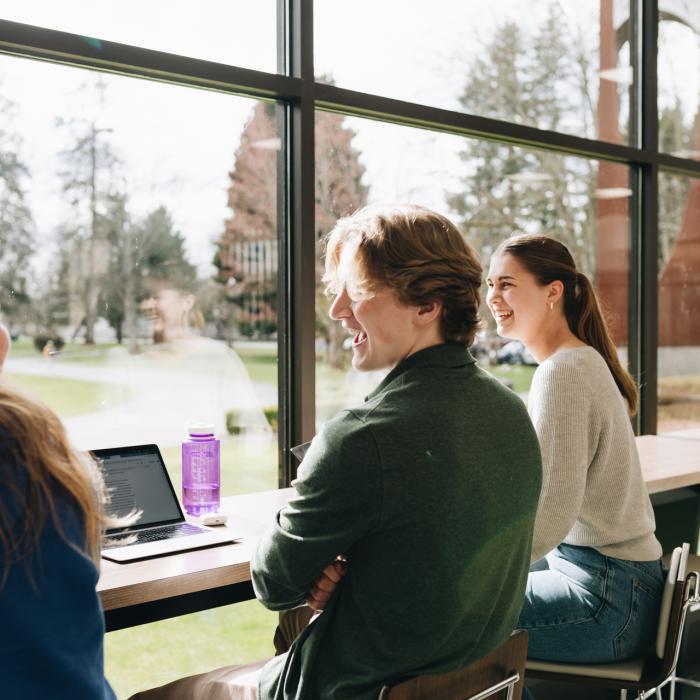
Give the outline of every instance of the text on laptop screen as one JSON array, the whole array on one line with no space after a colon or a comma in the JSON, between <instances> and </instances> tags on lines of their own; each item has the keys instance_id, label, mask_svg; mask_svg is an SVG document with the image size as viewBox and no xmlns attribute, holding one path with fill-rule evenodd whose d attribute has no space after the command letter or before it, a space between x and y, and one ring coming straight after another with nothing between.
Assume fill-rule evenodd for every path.
<instances>
[{"instance_id":1,"label":"text on laptop screen","mask_svg":"<svg viewBox=\"0 0 700 700\"><path fill-rule=\"evenodd\" d=\"M128 450L101 456L105 482L111 499L108 509L113 514L120 516L126 515L134 508L140 509L144 512L136 525L140 526L172 520L181 519L181 512L156 449L145 449L136 451Z\"/></svg>"}]
</instances>

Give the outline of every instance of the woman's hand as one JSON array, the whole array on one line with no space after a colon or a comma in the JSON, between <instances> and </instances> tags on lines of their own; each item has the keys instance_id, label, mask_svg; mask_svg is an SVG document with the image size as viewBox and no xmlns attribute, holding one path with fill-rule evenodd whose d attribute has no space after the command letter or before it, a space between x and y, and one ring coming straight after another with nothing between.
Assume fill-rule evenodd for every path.
<instances>
[{"instance_id":1,"label":"woman's hand","mask_svg":"<svg viewBox=\"0 0 700 700\"><path fill-rule=\"evenodd\" d=\"M335 590L338 584L347 571L347 562L344 558L338 557L335 561L325 568L321 574L316 580L314 585L307 596L306 602L309 607L317 611L322 611Z\"/></svg>"}]
</instances>

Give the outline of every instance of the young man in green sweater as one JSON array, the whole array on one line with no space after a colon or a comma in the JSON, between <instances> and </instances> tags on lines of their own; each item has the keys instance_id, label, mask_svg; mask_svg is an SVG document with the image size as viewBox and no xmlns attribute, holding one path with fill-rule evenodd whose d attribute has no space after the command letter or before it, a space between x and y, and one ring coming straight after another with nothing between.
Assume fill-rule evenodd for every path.
<instances>
[{"instance_id":1,"label":"young man in green sweater","mask_svg":"<svg viewBox=\"0 0 700 700\"><path fill-rule=\"evenodd\" d=\"M260 540L251 565L256 596L270 609L284 611L309 603L325 610L302 631L287 652L258 667L207 674L207 693L166 697L251 698L262 700L376 700L382 684L406 677L455 670L490 652L510 635L522 606L542 470L537 439L522 401L476 365L468 351L477 327L482 270L475 254L449 220L419 206L368 208L338 222L328 238L325 281L335 297L329 314L352 334L353 366L359 370L390 370L387 376L362 405L343 411L322 426L299 467L295 495ZM348 561L343 567L334 563L339 555Z\"/></svg>"}]
</instances>

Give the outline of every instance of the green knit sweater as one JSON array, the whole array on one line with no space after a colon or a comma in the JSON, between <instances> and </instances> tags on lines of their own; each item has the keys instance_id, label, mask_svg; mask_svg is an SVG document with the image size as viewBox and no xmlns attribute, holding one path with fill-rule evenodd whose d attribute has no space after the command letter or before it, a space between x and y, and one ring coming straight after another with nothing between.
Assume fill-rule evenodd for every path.
<instances>
[{"instance_id":1,"label":"green knit sweater","mask_svg":"<svg viewBox=\"0 0 700 700\"><path fill-rule=\"evenodd\" d=\"M253 584L258 598L273 611L300 606L318 574L340 553L348 555L348 571L325 610L297 639L288 653L270 660L261 673L259 699L375 700L383 683L411 676L457 669L489 652L510 634L520 613L529 563L533 525L540 487L541 465L537 439L521 399L477 366L464 347L448 343L416 352L397 366L359 408L343 411L323 426L299 467L295 495L260 541L252 563Z\"/></svg>"}]
</instances>

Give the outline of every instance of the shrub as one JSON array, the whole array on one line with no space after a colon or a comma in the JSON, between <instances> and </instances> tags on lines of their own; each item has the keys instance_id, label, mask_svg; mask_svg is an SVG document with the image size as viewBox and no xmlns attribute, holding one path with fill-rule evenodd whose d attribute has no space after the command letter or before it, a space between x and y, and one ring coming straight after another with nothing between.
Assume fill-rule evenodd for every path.
<instances>
[{"instance_id":1,"label":"shrub","mask_svg":"<svg viewBox=\"0 0 700 700\"><path fill-rule=\"evenodd\" d=\"M226 428L228 433L232 435L239 435L248 429L250 427L241 423L241 418L238 411L234 410L226 413ZM278 411L277 407L268 407L263 409L264 414L273 431L277 431L278 419Z\"/></svg>"}]
</instances>

